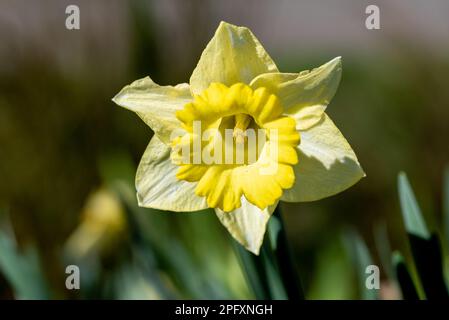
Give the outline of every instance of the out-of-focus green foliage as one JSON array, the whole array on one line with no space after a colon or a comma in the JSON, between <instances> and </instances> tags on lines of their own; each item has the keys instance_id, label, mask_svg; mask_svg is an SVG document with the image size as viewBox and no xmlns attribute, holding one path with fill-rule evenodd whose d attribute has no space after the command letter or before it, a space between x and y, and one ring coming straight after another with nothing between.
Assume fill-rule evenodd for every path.
<instances>
[{"instance_id":1,"label":"out-of-focus green foliage","mask_svg":"<svg viewBox=\"0 0 449 320\"><path fill-rule=\"evenodd\" d=\"M436 228L433 232L428 228L424 220L416 198L405 173L401 172L398 177L398 191L403 219L411 252L411 259L407 262L403 255L397 251L393 253L392 264L395 271L393 275L390 274L390 280L397 283L402 292L402 298L414 300L419 298L424 299L447 299L449 298L445 275L444 264L444 259L448 254L442 249L448 245L442 246L439 235L443 232L445 232L444 228ZM383 241L389 241L384 238Z\"/></svg>"},{"instance_id":2,"label":"out-of-focus green foliage","mask_svg":"<svg viewBox=\"0 0 449 320\"><path fill-rule=\"evenodd\" d=\"M421 212L414 195L405 173L401 172L398 178L398 188L402 214L406 229L408 233L419 237L425 239L429 239L430 235L422 216Z\"/></svg>"},{"instance_id":3,"label":"out-of-focus green foliage","mask_svg":"<svg viewBox=\"0 0 449 320\"><path fill-rule=\"evenodd\" d=\"M366 271L366 267L374 264L370 253L365 243L362 239L355 231L350 230L345 233L345 240L348 251L353 260L353 265L355 265L355 271L359 288L358 288L361 299L368 300L373 300L378 298L378 290L366 287L366 280L367 276Z\"/></svg>"},{"instance_id":4,"label":"out-of-focus green foliage","mask_svg":"<svg viewBox=\"0 0 449 320\"><path fill-rule=\"evenodd\" d=\"M410 244L413 259L423 291L423 296L428 299L449 299L444 272L443 259L444 255L441 247L440 238L438 234L441 230L430 233L427 228L412 190L405 174L400 172L398 180L398 185L403 217Z\"/></svg>"},{"instance_id":5,"label":"out-of-focus green foliage","mask_svg":"<svg viewBox=\"0 0 449 320\"><path fill-rule=\"evenodd\" d=\"M15 239L10 230L9 234L4 228L0 228L0 272L12 286L14 296L19 299L44 299L49 298L49 289L45 280L42 276L42 272L38 254L35 247L28 247L21 251L17 246ZM3 227L8 225L2 212L0 212L0 218L3 223Z\"/></svg>"},{"instance_id":6,"label":"out-of-focus green foliage","mask_svg":"<svg viewBox=\"0 0 449 320\"><path fill-rule=\"evenodd\" d=\"M394 278L397 282L399 284L403 299L410 300L419 300L418 285L412 278L411 274L403 257L399 252L394 252L392 257L393 265L395 270L395 274Z\"/></svg>"},{"instance_id":7,"label":"out-of-focus green foliage","mask_svg":"<svg viewBox=\"0 0 449 320\"><path fill-rule=\"evenodd\" d=\"M357 279L354 279L354 268L351 260L348 255L347 248L346 250L340 238L336 237L333 241L329 241L326 246L318 252L315 275L310 286L307 297L309 299L324 299L329 300L352 299L357 297L355 285Z\"/></svg>"},{"instance_id":8,"label":"out-of-focus green foliage","mask_svg":"<svg viewBox=\"0 0 449 320\"><path fill-rule=\"evenodd\" d=\"M257 299L266 299L281 300L285 299L298 300L304 299L305 297L301 283L297 273L296 267L291 255L290 246L286 238L285 227L279 207L277 207L268 223L267 231L259 256L256 256L245 249L235 241L233 241L235 250L239 257L242 269L244 272L246 280Z\"/></svg>"}]
</instances>

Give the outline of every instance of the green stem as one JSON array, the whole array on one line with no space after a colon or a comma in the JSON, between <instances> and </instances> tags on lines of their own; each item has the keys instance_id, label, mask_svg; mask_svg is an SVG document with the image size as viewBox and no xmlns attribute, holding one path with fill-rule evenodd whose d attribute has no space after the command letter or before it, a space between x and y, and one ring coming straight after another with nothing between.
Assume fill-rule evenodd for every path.
<instances>
[{"instance_id":1,"label":"green stem","mask_svg":"<svg viewBox=\"0 0 449 320\"><path fill-rule=\"evenodd\" d=\"M281 278L289 299L294 300L304 300L305 298L302 287L301 282L297 273L293 258L292 257L286 234L285 227L281 214L280 206L278 205L271 218L268 227L268 234L270 239L272 250L275 256Z\"/></svg>"},{"instance_id":2,"label":"green stem","mask_svg":"<svg viewBox=\"0 0 449 320\"><path fill-rule=\"evenodd\" d=\"M268 224L268 229L259 256L250 253L233 240L234 245L248 283L254 292L257 299L282 299L303 300L304 296L300 282L295 269L288 245L284 224L281 217L279 206L275 211Z\"/></svg>"},{"instance_id":3,"label":"green stem","mask_svg":"<svg viewBox=\"0 0 449 320\"><path fill-rule=\"evenodd\" d=\"M244 275L248 285L253 292L256 299L260 300L264 300L271 299L270 288L269 284L265 275L265 270L264 265L260 257L253 254L249 252L243 247L233 239L231 239L234 249L239 259L240 264Z\"/></svg>"}]
</instances>

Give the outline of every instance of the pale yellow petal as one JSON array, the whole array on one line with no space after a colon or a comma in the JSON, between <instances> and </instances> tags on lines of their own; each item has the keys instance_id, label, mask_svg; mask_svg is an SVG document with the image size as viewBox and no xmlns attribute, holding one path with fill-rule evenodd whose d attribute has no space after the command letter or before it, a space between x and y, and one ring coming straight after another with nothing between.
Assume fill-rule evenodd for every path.
<instances>
[{"instance_id":1,"label":"pale yellow petal","mask_svg":"<svg viewBox=\"0 0 449 320\"><path fill-rule=\"evenodd\" d=\"M301 142L298 148L298 164L294 166L295 178L295 184L291 189L285 190L281 200L289 202L298 202L318 200L338 193L348 188L365 176L364 172L360 165L354 152L346 140L338 129L327 115L323 114L322 118L317 124L306 130L301 132Z\"/></svg>"},{"instance_id":2,"label":"pale yellow petal","mask_svg":"<svg viewBox=\"0 0 449 320\"><path fill-rule=\"evenodd\" d=\"M277 203L269 207L264 210L260 210L258 207L253 205L244 198L246 197L241 197L241 207L231 212L225 212L216 208L215 211L220 221L227 229L232 236L243 246L248 250L257 255L263 242L265 232L267 227L267 223L271 215L276 207Z\"/></svg>"},{"instance_id":3,"label":"pale yellow petal","mask_svg":"<svg viewBox=\"0 0 449 320\"><path fill-rule=\"evenodd\" d=\"M249 84L251 80L260 74L270 72L278 72L277 67L260 43L248 28L237 26L223 22L221 22L213 37L206 47L201 56L197 66L193 72L190 81L192 93L199 94L208 87L212 82L218 82L230 86L235 83L241 82Z\"/></svg>"},{"instance_id":4,"label":"pale yellow petal","mask_svg":"<svg viewBox=\"0 0 449 320\"><path fill-rule=\"evenodd\" d=\"M175 86L160 86L153 82L148 76L144 78L137 80L122 89L112 100L120 106L135 112L140 116L143 120L159 137L165 143L169 143L171 133L182 126L175 115L176 111L183 109L184 105L192 100L188 83Z\"/></svg>"},{"instance_id":5,"label":"pale yellow petal","mask_svg":"<svg viewBox=\"0 0 449 320\"><path fill-rule=\"evenodd\" d=\"M318 122L335 93L340 82L342 69L341 64L341 58L338 57L315 69L297 74L287 73L269 73L260 75L251 82L251 87L255 89L263 86L278 96L282 103L286 113L296 120L298 130L305 130Z\"/></svg>"},{"instance_id":6,"label":"pale yellow petal","mask_svg":"<svg viewBox=\"0 0 449 320\"><path fill-rule=\"evenodd\" d=\"M166 145L155 135L150 142L142 158L137 171L136 178L136 185L138 202L140 206L157 209L179 212L185 212L201 210L208 208L205 197L199 197L194 193L197 183L177 179L176 176L179 167L171 162L170 157L170 148Z\"/></svg>"}]
</instances>

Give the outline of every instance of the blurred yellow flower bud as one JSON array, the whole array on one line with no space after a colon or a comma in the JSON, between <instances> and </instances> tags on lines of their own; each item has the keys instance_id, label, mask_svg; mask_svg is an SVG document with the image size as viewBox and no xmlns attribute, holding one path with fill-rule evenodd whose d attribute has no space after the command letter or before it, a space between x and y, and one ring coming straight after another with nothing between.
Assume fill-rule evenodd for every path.
<instances>
[{"instance_id":1,"label":"blurred yellow flower bud","mask_svg":"<svg viewBox=\"0 0 449 320\"><path fill-rule=\"evenodd\" d=\"M107 252L116 246L124 238L126 229L126 220L124 211L118 198L114 193L106 189L100 189L89 196L82 213L82 220L80 224L70 236L66 244L66 252L70 257L81 258L94 252L102 254Z\"/></svg>"}]
</instances>

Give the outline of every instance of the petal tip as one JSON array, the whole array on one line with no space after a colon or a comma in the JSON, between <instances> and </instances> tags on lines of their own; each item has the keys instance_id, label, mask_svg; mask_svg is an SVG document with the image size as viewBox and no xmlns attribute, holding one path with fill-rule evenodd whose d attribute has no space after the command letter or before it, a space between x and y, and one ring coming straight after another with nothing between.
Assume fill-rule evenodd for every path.
<instances>
[{"instance_id":1,"label":"petal tip","mask_svg":"<svg viewBox=\"0 0 449 320\"><path fill-rule=\"evenodd\" d=\"M341 72L342 68L342 58L343 57L340 56L336 57L325 64L331 70L335 70L339 72Z\"/></svg>"},{"instance_id":2,"label":"petal tip","mask_svg":"<svg viewBox=\"0 0 449 320\"><path fill-rule=\"evenodd\" d=\"M223 20L221 21L220 21L219 25L217 29L217 30L221 28L229 27L234 28L239 28L239 26L232 24Z\"/></svg>"},{"instance_id":3,"label":"petal tip","mask_svg":"<svg viewBox=\"0 0 449 320\"><path fill-rule=\"evenodd\" d=\"M261 246L252 248L246 247L246 249L252 253L257 256L259 256L260 252L260 247Z\"/></svg>"},{"instance_id":4,"label":"petal tip","mask_svg":"<svg viewBox=\"0 0 449 320\"><path fill-rule=\"evenodd\" d=\"M342 56L338 56L334 58L330 61L328 62L330 63L338 65L339 63L341 66L342 62Z\"/></svg>"},{"instance_id":5,"label":"petal tip","mask_svg":"<svg viewBox=\"0 0 449 320\"><path fill-rule=\"evenodd\" d=\"M223 20L221 20L219 24L218 28L223 27L227 25L229 25L229 23Z\"/></svg>"},{"instance_id":6,"label":"petal tip","mask_svg":"<svg viewBox=\"0 0 449 320\"><path fill-rule=\"evenodd\" d=\"M112 99L111 97L111 101L115 103L116 105L120 106L119 102L119 98L121 91L120 92L116 94Z\"/></svg>"}]
</instances>

